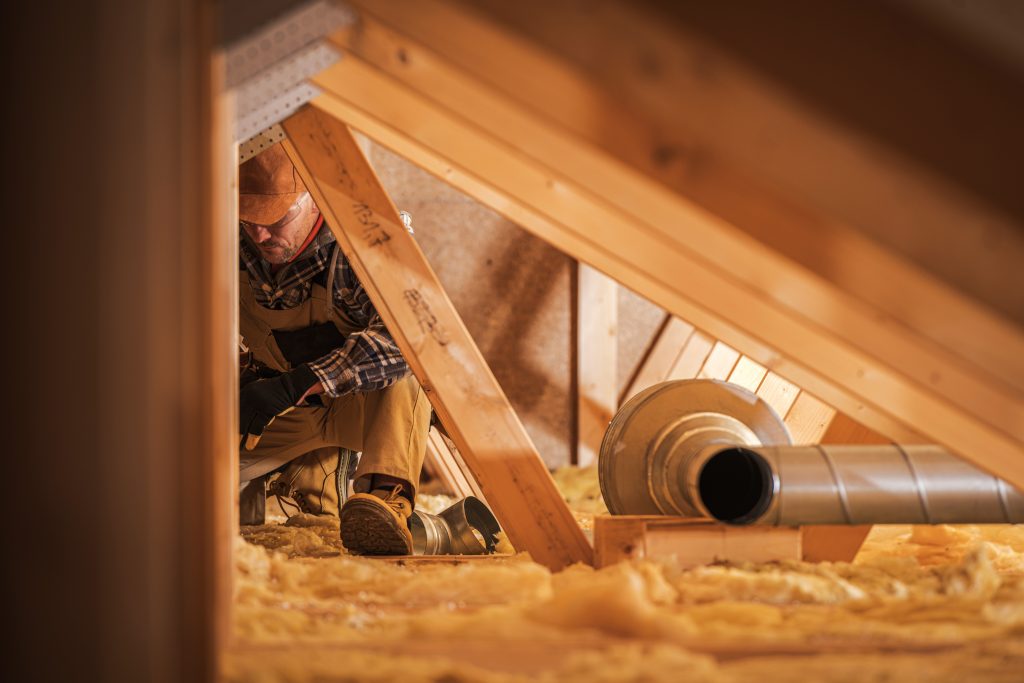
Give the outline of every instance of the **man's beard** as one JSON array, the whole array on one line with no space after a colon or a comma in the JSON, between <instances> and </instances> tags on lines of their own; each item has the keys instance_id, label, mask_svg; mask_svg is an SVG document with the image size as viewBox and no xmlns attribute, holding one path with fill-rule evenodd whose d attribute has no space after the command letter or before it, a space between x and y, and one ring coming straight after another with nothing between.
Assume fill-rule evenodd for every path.
<instances>
[{"instance_id":1,"label":"man's beard","mask_svg":"<svg viewBox=\"0 0 1024 683\"><path fill-rule=\"evenodd\" d=\"M281 250L278 252L273 254L269 254L266 252L262 252L264 260L271 264L276 265L286 263L294 257L296 251L295 246L278 244L273 244L268 246L276 247Z\"/></svg>"}]
</instances>

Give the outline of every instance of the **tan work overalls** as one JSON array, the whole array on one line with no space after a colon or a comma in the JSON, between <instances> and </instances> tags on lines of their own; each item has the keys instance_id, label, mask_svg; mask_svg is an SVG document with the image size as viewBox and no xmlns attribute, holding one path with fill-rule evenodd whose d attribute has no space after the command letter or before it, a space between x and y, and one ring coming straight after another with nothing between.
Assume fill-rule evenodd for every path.
<instances>
[{"instance_id":1,"label":"tan work overalls","mask_svg":"<svg viewBox=\"0 0 1024 683\"><path fill-rule=\"evenodd\" d=\"M424 458L431 411L428 400L415 378L411 375L380 391L357 392L336 398L321 394L325 407L299 407L273 420L254 449L240 451L240 483L263 475L300 456L325 447L340 447L362 452L355 476L354 490L369 490L369 474L384 474L409 482L415 492ZM292 368L276 343L272 330L292 331L331 321L343 336L362 330L333 306L332 296L339 248L335 245L335 251L328 268L327 287L313 283L310 297L295 308L283 310L269 309L257 304L246 270L240 272L240 333L255 359L276 370L283 371Z\"/></svg>"}]
</instances>

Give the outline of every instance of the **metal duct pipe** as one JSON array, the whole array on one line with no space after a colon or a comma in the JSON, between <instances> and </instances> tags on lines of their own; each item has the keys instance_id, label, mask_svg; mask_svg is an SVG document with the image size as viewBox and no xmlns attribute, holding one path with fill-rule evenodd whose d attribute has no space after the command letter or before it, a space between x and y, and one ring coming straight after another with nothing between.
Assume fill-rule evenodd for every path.
<instances>
[{"instance_id":1,"label":"metal duct pipe","mask_svg":"<svg viewBox=\"0 0 1024 683\"><path fill-rule=\"evenodd\" d=\"M799 525L804 524L861 524L1024 523L1024 495L1002 480L976 468L939 446L890 446L734 447L709 446L702 468L691 468L686 474L688 490L697 492L702 507L716 520L737 524ZM747 482L742 489L750 494L738 497L732 489L736 480Z\"/></svg>"},{"instance_id":2,"label":"metal duct pipe","mask_svg":"<svg viewBox=\"0 0 1024 683\"><path fill-rule=\"evenodd\" d=\"M417 555L468 555L489 554L494 552L500 527L494 515L484 503L475 497L469 496L457 502L437 515L422 512L416 509L408 522L413 536L413 552Z\"/></svg>"},{"instance_id":3,"label":"metal duct pipe","mask_svg":"<svg viewBox=\"0 0 1024 683\"><path fill-rule=\"evenodd\" d=\"M614 417L602 443L599 465L602 493L612 514L655 514L709 517L732 524L773 524L777 525L903 523L1024 523L1024 496L1009 485L936 446L855 446L793 447L783 422L763 400L741 387L711 380L687 380L660 383L629 400Z\"/></svg>"}]
</instances>

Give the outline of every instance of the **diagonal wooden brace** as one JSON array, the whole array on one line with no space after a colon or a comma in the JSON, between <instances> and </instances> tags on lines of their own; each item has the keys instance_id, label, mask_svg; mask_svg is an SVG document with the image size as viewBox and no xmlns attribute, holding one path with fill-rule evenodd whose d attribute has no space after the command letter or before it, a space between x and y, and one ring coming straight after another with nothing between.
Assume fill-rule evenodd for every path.
<instances>
[{"instance_id":1,"label":"diagonal wooden brace","mask_svg":"<svg viewBox=\"0 0 1024 683\"><path fill-rule=\"evenodd\" d=\"M307 106L282 123L288 138L285 147L359 278L473 474L515 548L529 552L536 561L556 570L577 562L592 564L592 548L560 495L548 471L418 245L403 226L398 213L346 125L322 111Z\"/></svg>"}]
</instances>

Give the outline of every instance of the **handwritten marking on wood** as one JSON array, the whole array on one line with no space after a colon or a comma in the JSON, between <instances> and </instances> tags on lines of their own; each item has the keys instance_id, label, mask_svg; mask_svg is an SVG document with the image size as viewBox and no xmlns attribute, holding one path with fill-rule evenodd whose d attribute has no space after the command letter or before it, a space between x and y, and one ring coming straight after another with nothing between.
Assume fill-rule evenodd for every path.
<instances>
[{"instance_id":1,"label":"handwritten marking on wood","mask_svg":"<svg viewBox=\"0 0 1024 683\"><path fill-rule=\"evenodd\" d=\"M406 289L404 293L404 298L416 316L421 330L432 337L439 345L446 346L450 340L443 327L420 292L414 289Z\"/></svg>"},{"instance_id":2,"label":"handwritten marking on wood","mask_svg":"<svg viewBox=\"0 0 1024 683\"><path fill-rule=\"evenodd\" d=\"M360 233L364 240L372 247L374 247L382 245L391 239L389 234L378 220L376 220L372 209L364 203L358 202L353 204L354 212L361 226Z\"/></svg>"}]
</instances>

